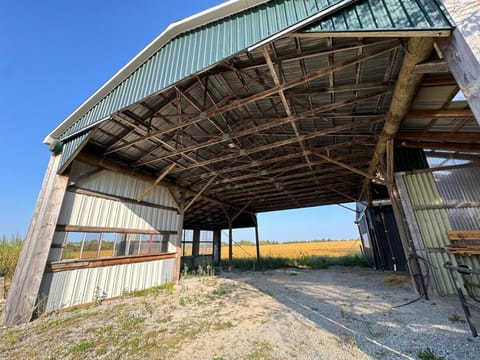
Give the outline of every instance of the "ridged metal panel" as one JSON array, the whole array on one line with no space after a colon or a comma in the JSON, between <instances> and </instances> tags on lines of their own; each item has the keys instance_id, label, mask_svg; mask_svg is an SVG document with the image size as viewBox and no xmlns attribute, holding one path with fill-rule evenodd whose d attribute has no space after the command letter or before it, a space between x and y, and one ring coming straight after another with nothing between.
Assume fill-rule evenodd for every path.
<instances>
[{"instance_id":1,"label":"ridged metal panel","mask_svg":"<svg viewBox=\"0 0 480 360\"><path fill-rule=\"evenodd\" d=\"M303 30L305 32L356 31L394 30L423 29L446 29L451 27L447 18L438 5L435 0L385 0L381 1L375 0L368 0L359 2L328 18L315 23Z\"/></svg>"},{"instance_id":2,"label":"ridged metal panel","mask_svg":"<svg viewBox=\"0 0 480 360\"><path fill-rule=\"evenodd\" d=\"M340 2L340 0L314 0L310 1L298 0L285 0L281 1L272 1L178 35L159 50L104 98L81 117L58 138L65 139L82 130L97 123L115 112L171 85L193 74L209 67L221 60L237 53L327 8ZM370 0L353 5L353 9L366 7L390 16L376 15L358 20L351 7L324 21L325 24L345 24L347 30L354 29L378 29L378 23L383 27L389 26L397 30L402 23L410 29L452 28L434 0L407 0L400 2L393 0L376 1ZM390 21L384 24L379 21L388 17ZM342 25L328 25L335 28ZM312 27L311 31L319 31Z\"/></svg>"},{"instance_id":3,"label":"ridged metal panel","mask_svg":"<svg viewBox=\"0 0 480 360\"><path fill-rule=\"evenodd\" d=\"M430 268L434 275L438 291L442 294L454 294L455 290L451 285L449 275L443 267L444 262L449 261L456 265L460 263L480 270L480 256L476 255L467 256L448 254L443 249L451 243L446 234L446 230L480 230L480 207L450 208L463 203L480 202L480 194L478 183L480 168L464 168L445 171L409 174L403 176L408 192L409 199L413 207L444 206L446 208L432 209L420 209L414 210L416 218L431 265Z\"/></svg>"},{"instance_id":4,"label":"ridged metal panel","mask_svg":"<svg viewBox=\"0 0 480 360\"><path fill-rule=\"evenodd\" d=\"M454 294L455 290L451 283L448 272L443 268L443 264L447 261L457 264L455 256L444 251L445 246L449 245L449 241L445 231L452 229L446 209L430 209L428 210L415 210L415 215L428 257L430 271L433 273L433 277L438 291L441 295ZM409 198L413 208L425 206L442 205L442 199L435 183L432 173L404 174L405 184L407 188Z\"/></svg>"},{"instance_id":5,"label":"ridged metal panel","mask_svg":"<svg viewBox=\"0 0 480 360\"><path fill-rule=\"evenodd\" d=\"M86 143L90 135L91 131L88 131L64 143L60 161L57 172L61 173L69 163L75 155Z\"/></svg>"},{"instance_id":6,"label":"ridged metal panel","mask_svg":"<svg viewBox=\"0 0 480 360\"><path fill-rule=\"evenodd\" d=\"M139 179L133 176L111 172L106 170L101 171L86 178L81 180L75 185L81 188L93 191L127 198L135 200L147 189L151 186L151 182ZM174 208L176 205L165 187L158 185L153 189L144 197L143 201L155 204ZM74 178L93 169L92 167L75 161L72 167L70 177Z\"/></svg>"},{"instance_id":7,"label":"ridged metal panel","mask_svg":"<svg viewBox=\"0 0 480 360\"><path fill-rule=\"evenodd\" d=\"M135 204L128 203L70 192L67 192L64 199L58 222L58 224L65 225L72 225L90 227L105 227L130 229L135 230L153 230L176 231L177 227L178 215L175 211L156 208Z\"/></svg>"},{"instance_id":8,"label":"ridged metal panel","mask_svg":"<svg viewBox=\"0 0 480 360\"><path fill-rule=\"evenodd\" d=\"M94 268L82 269L44 274L40 291L39 302L45 301L44 306L44 311L53 311L59 309L92 302L99 296L103 296L107 298L120 296L125 292L145 289L167 283L172 282L173 278L175 259L167 259L130 264L126 264Z\"/></svg>"}]
</instances>

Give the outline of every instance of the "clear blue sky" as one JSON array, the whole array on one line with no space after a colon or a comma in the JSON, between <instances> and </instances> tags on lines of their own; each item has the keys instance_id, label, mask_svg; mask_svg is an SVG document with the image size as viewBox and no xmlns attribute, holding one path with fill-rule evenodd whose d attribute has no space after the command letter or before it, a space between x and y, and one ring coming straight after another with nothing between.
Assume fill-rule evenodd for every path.
<instances>
[{"instance_id":1,"label":"clear blue sky","mask_svg":"<svg viewBox=\"0 0 480 360\"><path fill-rule=\"evenodd\" d=\"M173 1L145 0L131 1L93 0L75 1L45 0L41 1L11 0L1 0L0 5L0 100L1 114L0 149L2 169L0 180L0 234L12 235L17 233L25 235L41 184L49 155L47 146L41 143L46 135L172 22L194 14L222 2L218 0L179 0ZM263 214L259 216L261 240L300 240L320 238L358 238L357 228L353 223L354 213L336 206ZM252 237L253 231L238 231L237 239Z\"/></svg>"}]
</instances>

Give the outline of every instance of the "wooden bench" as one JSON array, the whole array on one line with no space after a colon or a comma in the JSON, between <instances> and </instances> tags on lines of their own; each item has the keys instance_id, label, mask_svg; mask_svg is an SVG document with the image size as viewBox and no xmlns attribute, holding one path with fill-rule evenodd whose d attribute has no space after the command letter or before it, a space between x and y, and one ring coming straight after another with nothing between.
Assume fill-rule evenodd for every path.
<instances>
[{"instance_id":1,"label":"wooden bench","mask_svg":"<svg viewBox=\"0 0 480 360\"><path fill-rule=\"evenodd\" d=\"M446 232L449 240L453 244L446 247L446 251L455 254L480 255L480 230L450 230Z\"/></svg>"}]
</instances>

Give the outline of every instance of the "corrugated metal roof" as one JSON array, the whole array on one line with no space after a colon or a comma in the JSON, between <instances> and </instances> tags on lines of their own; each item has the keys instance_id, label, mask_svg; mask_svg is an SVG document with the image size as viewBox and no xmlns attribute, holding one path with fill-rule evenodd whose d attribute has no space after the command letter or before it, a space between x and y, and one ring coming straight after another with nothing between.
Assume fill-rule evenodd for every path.
<instances>
[{"instance_id":1,"label":"corrugated metal roof","mask_svg":"<svg viewBox=\"0 0 480 360\"><path fill-rule=\"evenodd\" d=\"M435 0L384 0L380 1L370 0L365 0L352 5L338 13L315 23L303 30L303 32L347 31L390 30L421 29L447 29L451 27L450 23L445 15Z\"/></svg>"},{"instance_id":2,"label":"corrugated metal roof","mask_svg":"<svg viewBox=\"0 0 480 360\"><path fill-rule=\"evenodd\" d=\"M58 169L58 173L62 173L67 167L71 162L79 151L83 148L88 141L93 130L90 130L85 132L79 136L71 139L71 140L65 142L63 147L60 161Z\"/></svg>"},{"instance_id":3,"label":"corrugated metal roof","mask_svg":"<svg viewBox=\"0 0 480 360\"><path fill-rule=\"evenodd\" d=\"M310 1L296 0L283 0L270 2L237 13L222 19L189 31L175 37L135 70L106 96L77 119L70 119L74 123L59 136L59 140L66 140L106 119L112 114L187 77L210 67L222 59L227 58L262 41L283 30L335 5L342 3L348 4L350 1L334 0L314 0ZM395 30L405 26L411 29L451 28L451 26L434 0L405 0L400 7L397 1L385 0L379 8L378 1L368 0L353 6L356 10L366 6L370 9L375 9L381 14L386 11L395 21ZM324 20L329 23L336 18L350 18L352 9L348 8L339 14ZM371 22L358 22L357 27L367 26L366 30L379 22L372 19ZM417 18L424 18L424 21L416 21Z\"/></svg>"}]
</instances>

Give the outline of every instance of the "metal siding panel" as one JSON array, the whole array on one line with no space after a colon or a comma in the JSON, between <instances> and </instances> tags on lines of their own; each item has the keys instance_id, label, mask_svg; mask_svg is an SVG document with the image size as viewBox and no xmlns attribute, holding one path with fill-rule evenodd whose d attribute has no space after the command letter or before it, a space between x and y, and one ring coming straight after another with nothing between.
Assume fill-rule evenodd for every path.
<instances>
[{"instance_id":1,"label":"metal siding panel","mask_svg":"<svg viewBox=\"0 0 480 360\"><path fill-rule=\"evenodd\" d=\"M106 267L83 269L45 274L43 279L40 293L47 295L46 311L52 311L63 308L88 303L95 301L97 292L99 296L105 291L107 298L121 296L125 290L130 291L135 290L139 290L159 285L173 281L173 277L174 259L167 259L141 263L118 265Z\"/></svg>"}]
</instances>

